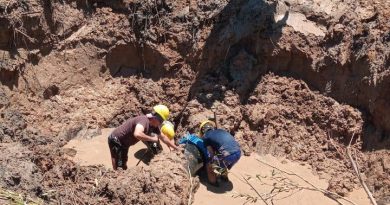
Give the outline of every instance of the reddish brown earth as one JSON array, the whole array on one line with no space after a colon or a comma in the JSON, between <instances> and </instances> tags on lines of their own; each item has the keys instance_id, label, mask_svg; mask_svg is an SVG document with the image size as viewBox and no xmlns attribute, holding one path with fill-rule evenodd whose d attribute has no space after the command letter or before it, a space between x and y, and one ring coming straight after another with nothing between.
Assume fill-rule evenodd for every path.
<instances>
[{"instance_id":1,"label":"reddish brown earth","mask_svg":"<svg viewBox=\"0 0 390 205\"><path fill-rule=\"evenodd\" d=\"M196 131L198 122L216 112L219 126L227 129L237 137L246 155L254 151L285 156L289 159L308 162L317 174L326 173L332 176L329 189L344 195L359 185L345 154L345 149L353 135L352 146L360 168L369 187L379 202L388 203L390 199L390 136L390 70L390 49L389 0L358 1L318 0L272 1L245 0L233 1L210 0L197 1L69 0L60 0L0 1L0 150L0 187L43 199L48 203L130 203L149 204L172 203L185 204L190 194L188 178L180 160L173 161L171 166L163 166L163 158L157 157L150 168L114 173L101 167L80 166L67 159L62 146L75 137L92 137L100 133L100 128L117 126L125 119L148 111L153 104L162 103L169 105L180 136L187 131ZM160 181L156 179L155 172L168 167L177 169L177 175L164 175ZM158 188L149 186L156 181L160 184ZM129 187L128 181L134 181L135 187ZM98 177L102 182L94 183ZM174 195L182 196L179 201ZM172 180L181 184L171 184Z\"/></svg>"}]
</instances>

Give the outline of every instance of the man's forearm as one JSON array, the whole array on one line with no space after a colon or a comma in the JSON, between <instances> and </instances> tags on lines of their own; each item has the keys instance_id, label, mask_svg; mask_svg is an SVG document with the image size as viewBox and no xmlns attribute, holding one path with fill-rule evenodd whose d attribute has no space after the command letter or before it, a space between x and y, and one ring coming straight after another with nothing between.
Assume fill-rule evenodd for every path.
<instances>
[{"instance_id":1,"label":"man's forearm","mask_svg":"<svg viewBox=\"0 0 390 205\"><path fill-rule=\"evenodd\" d=\"M180 150L179 149L172 141L168 141L168 146L169 146L176 150Z\"/></svg>"},{"instance_id":2,"label":"man's forearm","mask_svg":"<svg viewBox=\"0 0 390 205\"><path fill-rule=\"evenodd\" d=\"M135 135L136 138L142 141L150 141L154 142L155 141L154 137L152 137L143 133L142 133Z\"/></svg>"},{"instance_id":3,"label":"man's forearm","mask_svg":"<svg viewBox=\"0 0 390 205\"><path fill-rule=\"evenodd\" d=\"M161 141L167 145L167 146L172 148L176 150L180 149L170 140L166 137L165 137L162 135L160 135L160 137Z\"/></svg>"}]
</instances>

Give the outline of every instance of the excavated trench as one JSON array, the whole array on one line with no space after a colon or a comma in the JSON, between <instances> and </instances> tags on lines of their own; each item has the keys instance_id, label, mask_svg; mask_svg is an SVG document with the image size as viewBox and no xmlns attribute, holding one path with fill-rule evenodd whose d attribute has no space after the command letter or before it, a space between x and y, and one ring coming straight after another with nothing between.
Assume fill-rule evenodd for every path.
<instances>
[{"instance_id":1,"label":"excavated trench","mask_svg":"<svg viewBox=\"0 0 390 205\"><path fill-rule=\"evenodd\" d=\"M260 1L256 0L222 1L218 0L202 1L32 1L27 2L11 1L0 1L0 138L2 154L0 161L0 187L42 200L46 203L187 204L200 182L189 180L182 155L178 153L164 154L153 159L148 167L140 167L117 173L97 165L81 166L68 158L75 155L74 151L62 147L72 139L89 139L101 134L101 128L116 127L129 117L148 112L151 106L161 102L169 105L177 130L177 136L183 136L187 132L196 132L199 121L216 113L219 126L234 134L246 155L255 152L261 155L269 154L310 165L314 174L327 177L329 186L324 188L343 196L361 187L347 158L345 149L350 142L360 169L369 188L380 203L390 203L390 169L389 146L390 114L389 29L388 1L367 2L363 1Z\"/></svg>"}]
</instances>

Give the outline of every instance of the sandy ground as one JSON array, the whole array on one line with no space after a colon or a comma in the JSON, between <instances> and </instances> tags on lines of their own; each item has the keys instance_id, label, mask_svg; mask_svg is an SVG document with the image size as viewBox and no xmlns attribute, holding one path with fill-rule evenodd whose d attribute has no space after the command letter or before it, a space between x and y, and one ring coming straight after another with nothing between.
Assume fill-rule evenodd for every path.
<instances>
[{"instance_id":1,"label":"sandy ground","mask_svg":"<svg viewBox=\"0 0 390 205\"><path fill-rule=\"evenodd\" d=\"M87 166L90 165L96 165L101 164L108 168L112 168L109 149L108 147L107 140L108 135L112 132L113 129L102 129L102 134L91 139L75 139L70 141L64 148L71 148L77 151L77 153L73 159L73 160L81 165ZM145 152L147 147L142 142L138 142L135 146L133 146L129 149L128 160L127 164L129 168L136 166L136 165L141 157ZM141 161L137 166L147 166L147 159ZM169 152L169 148L162 143L164 153L165 152Z\"/></svg>"},{"instance_id":2,"label":"sandy ground","mask_svg":"<svg viewBox=\"0 0 390 205\"><path fill-rule=\"evenodd\" d=\"M263 156L253 154L249 157L242 157L238 163L233 167L229 176L230 182L223 182L219 188L211 186L202 180L201 186L194 196L195 200L194 205L209 204L222 204L226 205L247 204L266 204L257 196L256 191L265 199L273 189L274 199L274 204L289 205L321 204L326 205L338 204L337 202L327 197L318 191L310 190L310 186L302 180L295 176L290 176L282 173L258 161L259 160L283 170L295 173L319 188L326 189L328 184L326 179L321 179L312 173L310 167L301 163L294 162L284 159L273 157L269 155ZM102 135L89 139L75 139L70 141L64 148L72 148L78 152L72 159L81 165L93 165L102 164L111 169L110 157L107 142L107 137L113 129L102 129ZM128 166L130 169L135 166L147 147L142 143L137 143L135 146L130 148ZM362 188L351 193L348 198L357 204L370 204ZM244 179L244 176L256 190L255 192ZM137 166L148 166L143 161ZM341 200L342 204L348 204L348 202ZM169 152L166 146L163 151Z\"/></svg>"}]
</instances>

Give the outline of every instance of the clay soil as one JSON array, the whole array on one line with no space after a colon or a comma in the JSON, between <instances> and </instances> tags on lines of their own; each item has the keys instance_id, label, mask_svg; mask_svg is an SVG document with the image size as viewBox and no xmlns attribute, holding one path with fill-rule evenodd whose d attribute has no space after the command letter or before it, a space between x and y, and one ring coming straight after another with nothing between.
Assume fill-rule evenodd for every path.
<instances>
[{"instance_id":1,"label":"clay soil","mask_svg":"<svg viewBox=\"0 0 390 205\"><path fill-rule=\"evenodd\" d=\"M89 139L102 134L100 129L116 127L129 117L149 112L151 107L158 103L167 104L171 110L171 119L176 125L178 138L188 132L196 132L198 123L216 112L218 126L229 130L240 143L245 154L269 154L299 163L309 164L313 174L326 178L329 185L325 188L342 196L348 196L361 186L346 155L346 148L351 141L352 154L358 163L359 170L378 203L383 204L390 203L390 24L389 1L287 0L243 0L235 1L213 0L200 1L74 0L42 0L8 1L0 0L0 191L7 190L46 204L186 204L195 200L194 193L198 190L199 179L188 177L185 161L181 153L165 153L152 159L149 166L136 167L125 171L115 172L100 165L83 164L74 160L75 150L64 147L71 139Z\"/></svg>"}]
</instances>

